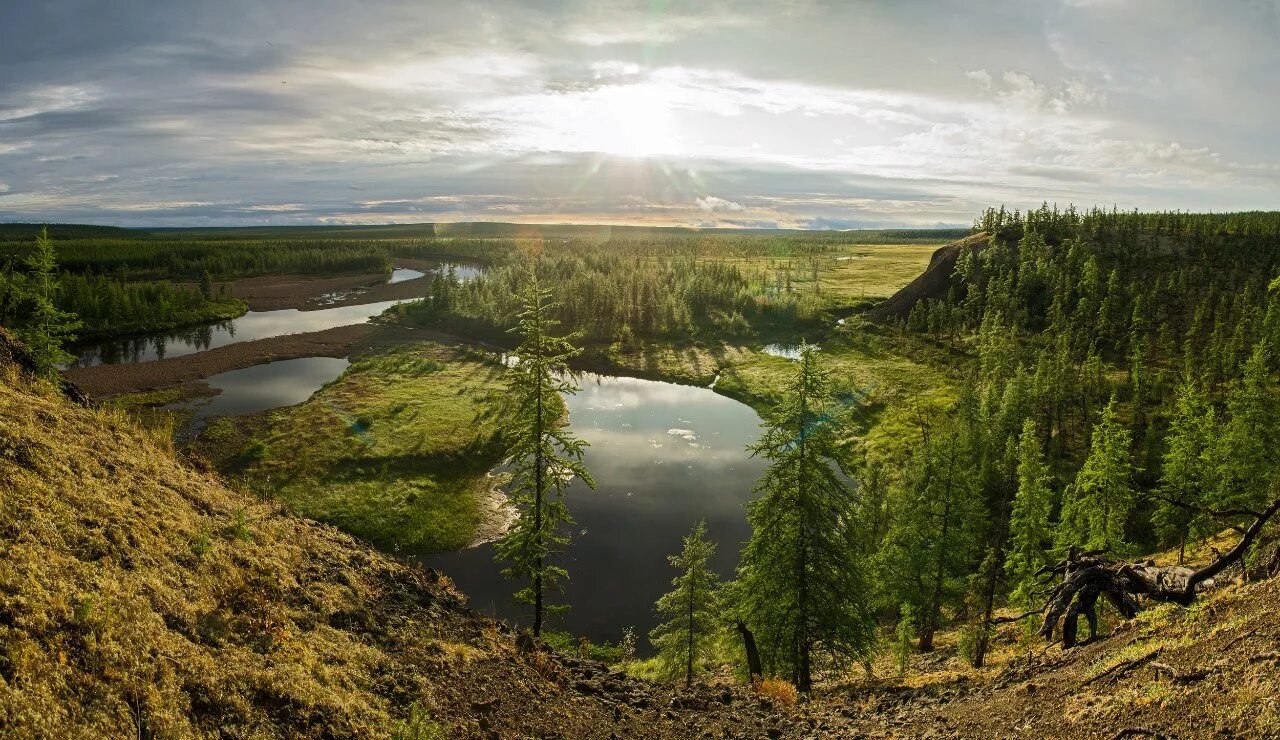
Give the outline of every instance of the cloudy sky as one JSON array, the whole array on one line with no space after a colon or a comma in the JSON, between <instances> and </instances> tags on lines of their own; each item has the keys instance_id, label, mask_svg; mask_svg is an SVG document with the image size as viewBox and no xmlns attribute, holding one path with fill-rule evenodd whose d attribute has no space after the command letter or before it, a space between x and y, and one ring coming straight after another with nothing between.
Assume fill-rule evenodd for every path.
<instances>
[{"instance_id":1,"label":"cloudy sky","mask_svg":"<svg viewBox=\"0 0 1280 740\"><path fill-rule=\"evenodd\" d=\"M1272 209L1280 207L1280 0L896 0L417 0L401 2L314 0L4 0L0 16L0 220L74 221L134 225L217 225L484 220L838 228L969 224L985 205L1051 202L1182 210Z\"/></svg>"}]
</instances>

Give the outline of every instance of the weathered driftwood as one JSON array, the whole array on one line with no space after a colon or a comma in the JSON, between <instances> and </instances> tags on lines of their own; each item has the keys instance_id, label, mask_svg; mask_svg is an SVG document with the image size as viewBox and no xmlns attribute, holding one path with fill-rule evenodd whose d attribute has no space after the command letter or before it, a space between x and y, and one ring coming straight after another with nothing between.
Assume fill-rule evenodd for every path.
<instances>
[{"instance_id":1,"label":"weathered driftwood","mask_svg":"<svg viewBox=\"0 0 1280 740\"><path fill-rule=\"evenodd\" d=\"M1075 646L1079 619L1083 615L1088 623L1091 638L1097 634L1097 602L1104 598L1124 617L1133 618L1141 608L1141 598L1190 606L1198 592L1212 587L1214 577L1242 558L1267 522L1280 508L1280 499L1276 499L1262 512L1245 512L1255 518L1247 527L1237 528L1242 537L1233 548L1206 565L1195 569L1182 566L1157 566L1152 561L1134 562L1118 561L1107 558L1105 550L1087 551L1071 548L1065 561L1042 569L1039 575L1054 579L1060 577L1061 582L1049 589L1042 608L1014 617L993 620L999 622L1015 621L1037 614L1044 616L1040 634L1048 641L1058 632L1065 647Z\"/></svg>"}]
</instances>

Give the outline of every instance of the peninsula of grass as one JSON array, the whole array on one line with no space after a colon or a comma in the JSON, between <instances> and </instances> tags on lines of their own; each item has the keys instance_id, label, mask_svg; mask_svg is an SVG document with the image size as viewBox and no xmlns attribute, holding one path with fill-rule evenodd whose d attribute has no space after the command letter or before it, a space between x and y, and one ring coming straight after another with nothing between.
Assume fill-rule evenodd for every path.
<instances>
[{"instance_id":1,"label":"peninsula of grass","mask_svg":"<svg viewBox=\"0 0 1280 740\"><path fill-rule=\"evenodd\" d=\"M247 419L218 420L203 433L199 451L220 462L224 472L242 474L250 487L281 502L300 515L329 523L386 549L419 553L456 549L471 544L482 518L480 499L490 491L495 480L487 474L502 458L498 436L501 422L491 410L498 407L504 369L490 354L431 343L421 343L393 348L355 361L341 377L319 391L305 403Z\"/></svg>"}]
</instances>

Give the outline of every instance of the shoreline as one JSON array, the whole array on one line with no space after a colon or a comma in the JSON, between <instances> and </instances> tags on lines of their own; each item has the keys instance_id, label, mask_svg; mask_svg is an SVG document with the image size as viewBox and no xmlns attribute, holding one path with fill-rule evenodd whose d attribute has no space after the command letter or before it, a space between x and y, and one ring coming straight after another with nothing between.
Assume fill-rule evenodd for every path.
<instances>
[{"instance_id":1,"label":"shoreline","mask_svg":"<svg viewBox=\"0 0 1280 740\"><path fill-rule=\"evenodd\" d=\"M121 394L153 390L203 381L214 375L275 361L313 357L344 358L394 344L425 340L448 341L458 339L438 331L399 324L366 322L313 332L283 335L235 343L178 357L139 363L99 365L71 370L64 375L92 397L107 398Z\"/></svg>"}]
</instances>

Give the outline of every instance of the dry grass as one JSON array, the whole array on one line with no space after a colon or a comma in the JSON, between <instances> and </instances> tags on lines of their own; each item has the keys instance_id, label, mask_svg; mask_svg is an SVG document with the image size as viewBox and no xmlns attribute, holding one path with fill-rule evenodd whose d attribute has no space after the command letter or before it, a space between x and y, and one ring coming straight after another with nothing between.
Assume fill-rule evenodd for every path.
<instances>
[{"instance_id":1,"label":"dry grass","mask_svg":"<svg viewBox=\"0 0 1280 740\"><path fill-rule=\"evenodd\" d=\"M782 679L773 677L768 677L761 679L757 679L753 684L754 691L758 695L769 699L777 705L785 707L794 707L798 701L798 692L794 685Z\"/></svg>"}]
</instances>

